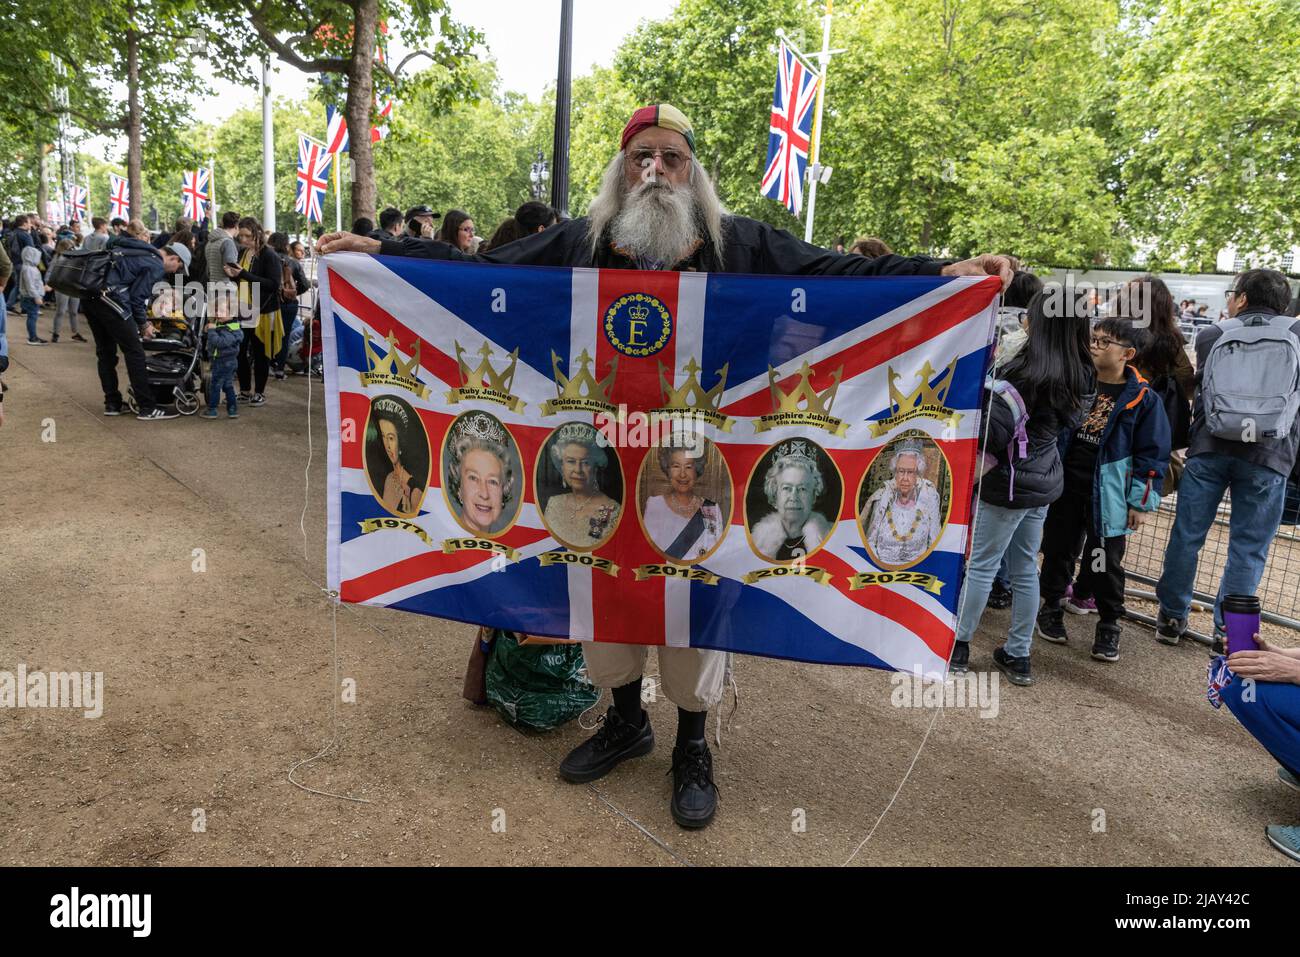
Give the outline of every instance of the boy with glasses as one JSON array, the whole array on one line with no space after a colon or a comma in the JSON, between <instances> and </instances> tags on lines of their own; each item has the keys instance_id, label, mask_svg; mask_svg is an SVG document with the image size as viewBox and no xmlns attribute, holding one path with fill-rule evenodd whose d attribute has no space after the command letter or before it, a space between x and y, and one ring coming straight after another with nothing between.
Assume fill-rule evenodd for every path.
<instances>
[{"instance_id":1,"label":"boy with glasses","mask_svg":"<svg viewBox=\"0 0 1300 957\"><path fill-rule=\"evenodd\" d=\"M1040 587L1044 602L1036 628L1039 638L1062 645L1068 641L1061 602L1083 549L1076 587L1095 597L1099 617L1091 653L1094 659L1111 663L1119 660L1120 619L1124 613L1124 556L1127 535L1141 526L1146 514L1159 507L1161 486L1169 458L1170 428L1160 397L1147 387L1147 382L1130 363L1149 340L1150 333L1126 320L1104 317L1092 327L1091 352L1097 373L1097 394L1092 406L1061 452L1065 475L1065 493L1050 506L1044 525Z\"/></svg>"}]
</instances>

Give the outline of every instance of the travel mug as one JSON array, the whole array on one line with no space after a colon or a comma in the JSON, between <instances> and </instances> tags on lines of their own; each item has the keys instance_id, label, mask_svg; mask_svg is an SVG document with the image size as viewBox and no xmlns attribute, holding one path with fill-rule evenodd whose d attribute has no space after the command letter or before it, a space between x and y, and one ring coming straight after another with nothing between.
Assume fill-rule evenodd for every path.
<instances>
[{"instance_id":1,"label":"travel mug","mask_svg":"<svg viewBox=\"0 0 1300 957\"><path fill-rule=\"evenodd\" d=\"M1227 635L1227 655L1240 651L1258 650L1253 636L1259 632L1261 604L1258 597L1241 595L1225 595L1222 604L1223 619Z\"/></svg>"}]
</instances>

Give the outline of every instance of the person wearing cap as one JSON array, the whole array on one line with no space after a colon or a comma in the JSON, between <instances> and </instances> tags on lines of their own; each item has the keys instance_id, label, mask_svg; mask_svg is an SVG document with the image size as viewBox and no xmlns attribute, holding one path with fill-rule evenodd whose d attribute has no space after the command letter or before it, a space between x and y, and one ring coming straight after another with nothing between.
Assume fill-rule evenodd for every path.
<instances>
[{"instance_id":1,"label":"person wearing cap","mask_svg":"<svg viewBox=\"0 0 1300 957\"><path fill-rule=\"evenodd\" d=\"M637 109L628 121L586 217L568 221L482 254L471 255L446 243L406 236L387 242L335 233L322 237L321 253L345 251L485 263L795 275L997 275L1007 284L1013 269L1007 257L986 255L955 263L923 257L840 255L799 240L786 231L725 210L696 154L693 126L681 111L665 103ZM682 827L703 827L712 820L718 803L711 756L703 735L708 711L721 701L727 657L724 653L692 648L659 646L659 665L664 692L678 707L677 745L673 752L671 814ZM598 685L612 688L614 701L597 733L561 761L561 775L574 783L601 778L626 759L648 754L655 740L639 696L647 649L641 646L584 642L583 648L589 676Z\"/></svg>"},{"instance_id":2,"label":"person wearing cap","mask_svg":"<svg viewBox=\"0 0 1300 957\"><path fill-rule=\"evenodd\" d=\"M123 415L124 405L117 374L118 351L122 354L138 409L137 419L148 421L174 418L178 414L156 405L148 377L142 340L152 338L154 330L147 314L155 286L163 277L188 269L191 261L190 249L178 243L157 250L146 241L122 234L112 246L118 253L110 267L104 292L97 298L84 298L82 304L95 341L98 372L105 397L105 416Z\"/></svg>"},{"instance_id":3,"label":"person wearing cap","mask_svg":"<svg viewBox=\"0 0 1300 957\"><path fill-rule=\"evenodd\" d=\"M419 238L429 238L433 236L437 221L442 216L427 205L418 205L408 209L405 216L406 226L404 237Z\"/></svg>"}]
</instances>

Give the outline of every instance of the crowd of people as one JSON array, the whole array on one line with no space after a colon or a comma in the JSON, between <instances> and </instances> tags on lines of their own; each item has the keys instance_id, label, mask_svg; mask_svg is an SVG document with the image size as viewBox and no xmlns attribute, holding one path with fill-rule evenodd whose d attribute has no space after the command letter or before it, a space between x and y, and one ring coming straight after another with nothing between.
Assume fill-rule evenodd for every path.
<instances>
[{"instance_id":1,"label":"crowd of people","mask_svg":"<svg viewBox=\"0 0 1300 957\"><path fill-rule=\"evenodd\" d=\"M1171 490L1178 491L1176 516L1159 585L1158 640L1175 645L1187 630L1197 558L1220 501L1232 495L1228 558L1214 611L1216 637L1223 637L1223 596L1255 594L1282 515L1286 483L1296 470L1300 420L1281 383L1264 379L1243 386L1221 343L1246 338L1276 344L1269 368L1280 369L1291 355L1300 374L1300 328L1285 275L1254 268L1235 277L1223 323L1201 330L1191 364L1179 324L1183 311L1159 277L1143 275L1085 309L1066 308L1010 256L988 254L958 261L899 255L874 236L828 251L723 208L697 158L690 120L667 103L636 110L623 130L586 217L569 221L541 202L526 203L484 241L466 211L391 207L320 240L319 252L347 251L467 262L799 275L996 275L1004 282L1001 329L988 388L989 423L982 445L984 465L950 667L956 674L972 669L971 641L987 606L1012 608L1007 639L992 654L992 664L1016 686L1033 685L1032 650L1035 638L1062 645L1072 641L1064 611L1098 615L1089 655L1104 664L1119 661L1124 612L1125 544ZM102 305L63 303L58 311L75 334L78 310L87 316L99 353L106 414L119 414L114 348L122 349L134 385L139 342L153 334L142 281L183 269L228 295L210 297L204 320L211 368L208 418L224 396L228 416L265 404L268 376L284 374L286 339L308 281L301 271L302 247L278 232L267 236L255 218L227 212L203 243L187 220L151 242L138 223L94 221L95 234L72 243L102 241L131 252L108 285L122 318L114 325ZM678 707L670 812L680 826L703 827L715 816L718 795L704 727L724 688L725 654L667 645L656 650L665 693ZM570 782L592 781L654 748L654 735L640 695L647 648L583 642L587 674L614 698L596 733L562 760L559 773ZM1250 708L1242 705L1241 680L1223 694L1235 714L1280 762L1282 779L1300 789L1300 654L1257 640L1257 650L1233 653L1227 665L1252 683ZM16 218L14 247L23 266L10 296L23 308L42 301L39 267L47 237L54 252L58 234L32 239L30 217ZM1216 388L1233 389L1234 408L1271 422L1271 430L1235 435ZM1299 828L1277 845L1297 857ZM28 341L40 342L32 319ZM155 406L145 418L167 417ZM903 463L916 472L920 456Z\"/></svg>"}]
</instances>

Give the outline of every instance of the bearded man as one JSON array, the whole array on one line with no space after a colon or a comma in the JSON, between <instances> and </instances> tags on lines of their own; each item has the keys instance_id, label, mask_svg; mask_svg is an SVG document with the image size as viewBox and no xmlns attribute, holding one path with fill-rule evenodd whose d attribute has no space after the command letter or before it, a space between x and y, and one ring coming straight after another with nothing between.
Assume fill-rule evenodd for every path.
<instances>
[{"instance_id":1,"label":"bearded man","mask_svg":"<svg viewBox=\"0 0 1300 957\"><path fill-rule=\"evenodd\" d=\"M800 241L791 234L755 220L727 213L697 157L692 125L677 108L660 103L633 112L586 217L570 220L484 254L469 255L445 243L405 236L384 242L351 234L331 233L320 240L321 253L346 251L447 260L529 265L800 275L998 275L1006 287L1012 276L1012 261L1004 256L985 255L956 263L921 257L841 255ZM677 742L673 752L671 814L679 825L693 829L709 824L716 810L717 794L705 732L707 712L721 701L726 667L725 653L696 649L660 646L658 650L661 687L678 708ZM611 687L614 701L597 733L561 761L560 775L575 783L601 778L626 759L650 753L655 739L641 701L641 681L648 649L643 646L583 642L589 678L600 687Z\"/></svg>"}]
</instances>

